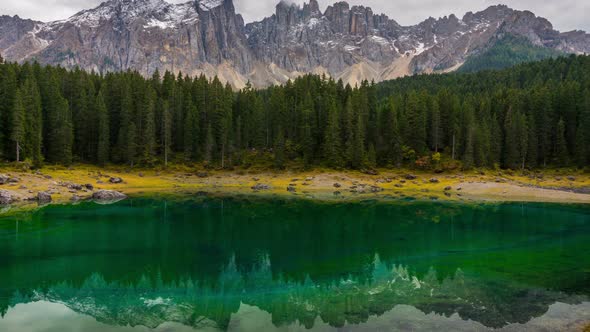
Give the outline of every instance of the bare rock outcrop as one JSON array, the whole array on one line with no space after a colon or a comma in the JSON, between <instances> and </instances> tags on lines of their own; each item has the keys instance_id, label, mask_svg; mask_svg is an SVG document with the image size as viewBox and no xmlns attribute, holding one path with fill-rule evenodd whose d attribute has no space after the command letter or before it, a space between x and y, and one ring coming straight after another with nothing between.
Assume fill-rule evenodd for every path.
<instances>
[{"instance_id":1,"label":"bare rock outcrop","mask_svg":"<svg viewBox=\"0 0 590 332\"><path fill-rule=\"evenodd\" d=\"M527 11L515 10L503 5L492 6L478 13L469 12L460 18L452 14L438 19L430 18L414 26L402 26L392 19L365 6L351 6L345 2L335 3L322 12L316 0L311 0L302 6L281 0L276 7L275 14L260 21L247 24L235 10L233 0L198 0L174 5L163 0L108 0L95 8L79 12L68 19L47 23L6 16L0 16L0 53L10 61L24 62L34 59L42 63L105 73L115 71L136 70L149 77L157 70L179 72L193 76L203 74L209 77L218 76L221 81L241 89L249 80L256 88L284 82L306 73L325 74L353 85L363 80L381 81L415 73L446 72L458 68L471 56L481 53L506 35L521 36L535 45L575 54L590 53L590 35L582 31L560 32L553 29L550 22Z\"/></svg>"}]
</instances>

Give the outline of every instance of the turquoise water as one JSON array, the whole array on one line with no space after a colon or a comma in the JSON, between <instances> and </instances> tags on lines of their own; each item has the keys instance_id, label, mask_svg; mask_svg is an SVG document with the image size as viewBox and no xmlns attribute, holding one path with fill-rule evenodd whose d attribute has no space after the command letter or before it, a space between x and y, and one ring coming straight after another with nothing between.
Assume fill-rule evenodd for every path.
<instances>
[{"instance_id":1,"label":"turquoise water","mask_svg":"<svg viewBox=\"0 0 590 332\"><path fill-rule=\"evenodd\" d=\"M36 211L0 218L0 331L183 330L269 330L273 329L354 330L485 330L489 328L523 329L574 327L590 320L590 206L535 204L469 205L433 202L390 202L320 203L306 200L230 198L158 199L130 199L111 205L99 205L91 202L65 206L49 206Z\"/></svg>"}]
</instances>

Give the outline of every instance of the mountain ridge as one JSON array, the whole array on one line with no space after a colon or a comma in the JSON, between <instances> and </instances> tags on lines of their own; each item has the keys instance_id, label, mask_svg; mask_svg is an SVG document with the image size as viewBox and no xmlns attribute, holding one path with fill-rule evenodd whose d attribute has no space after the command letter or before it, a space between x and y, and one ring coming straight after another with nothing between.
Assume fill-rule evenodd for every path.
<instances>
[{"instance_id":1,"label":"mountain ridge","mask_svg":"<svg viewBox=\"0 0 590 332\"><path fill-rule=\"evenodd\" d=\"M282 1L278 3L274 14L260 21L248 23L236 12L232 0L199 0L173 5L163 0L109 0L92 9L81 11L67 19L47 23L6 16L0 17L0 53L10 61L20 62L33 60L69 68L79 67L103 73L132 69L148 76L157 70L196 75L216 76L236 88L244 87L249 80L256 88L282 83L306 73L325 74L353 85L365 80L381 81L414 74L455 71L471 56L482 52L490 45L490 41L508 35L526 38L533 45L567 53L583 54L590 52L590 35L578 30L562 33L555 30L549 21L528 11L518 11L503 5L491 6L480 12L467 12L461 19L453 14L436 19L431 17L416 25L403 26L384 14L374 14L370 7L352 6L345 2L336 2L321 12L317 0L311 0L302 6Z\"/></svg>"}]
</instances>

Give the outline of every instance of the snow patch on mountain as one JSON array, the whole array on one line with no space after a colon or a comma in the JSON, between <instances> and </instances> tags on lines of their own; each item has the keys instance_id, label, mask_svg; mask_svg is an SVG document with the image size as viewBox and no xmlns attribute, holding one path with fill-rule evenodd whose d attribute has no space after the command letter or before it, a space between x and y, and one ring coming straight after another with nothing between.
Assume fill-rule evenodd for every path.
<instances>
[{"instance_id":1,"label":"snow patch on mountain","mask_svg":"<svg viewBox=\"0 0 590 332\"><path fill-rule=\"evenodd\" d=\"M200 9L204 11L209 11L207 10L213 9L222 5L223 5L224 1L225 0L200 0L199 3Z\"/></svg>"}]
</instances>

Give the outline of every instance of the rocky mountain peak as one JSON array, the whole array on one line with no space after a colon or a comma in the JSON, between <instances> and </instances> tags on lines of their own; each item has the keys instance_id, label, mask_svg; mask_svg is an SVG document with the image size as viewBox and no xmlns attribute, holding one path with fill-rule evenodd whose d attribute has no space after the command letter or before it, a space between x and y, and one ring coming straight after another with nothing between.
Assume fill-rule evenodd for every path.
<instances>
[{"instance_id":1,"label":"rocky mountain peak","mask_svg":"<svg viewBox=\"0 0 590 332\"><path fill-rule=\"evenodd\" d=\"M44 63L61 65L67 68L76 66L100 72L134 69L148 76L157 69L196 75L219 76L221 80L240 88L249 81L260 87L284 82L304 73L326 74L354 85L365 79L379 81L416 73L444 72L457 69L469 57L482 51L507 34L523 37L533 44L570 53L590 53L590 35L577 31L562 33L554 30L550 22L527 11L516 11L504 5L491 6L480 12L468 12L460 19L453 14L439 18L431 17L416 25L402 26L384 14L374 13L371 8L359 5L351 6L346 2L335 2L322 13L317 0L311 0L301 6L287 1L278 2L274 15L245 25L242 17L236 13L232 0L194 0L179 4L171 4L163 0L109 0L92 9L82 11L65 20L46 23L5 16L0 17L0 51L5 58L12 61L36 60Z\"/></svg>"}]
</instances>

